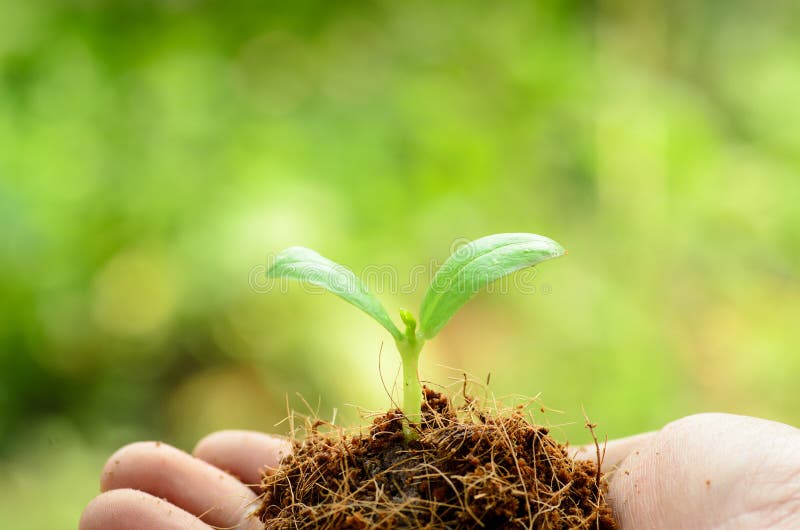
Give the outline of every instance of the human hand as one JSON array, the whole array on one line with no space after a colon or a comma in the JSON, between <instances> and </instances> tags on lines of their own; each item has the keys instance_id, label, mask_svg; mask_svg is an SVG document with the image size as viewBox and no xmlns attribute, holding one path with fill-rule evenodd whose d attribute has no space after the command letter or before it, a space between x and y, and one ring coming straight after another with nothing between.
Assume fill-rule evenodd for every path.
<instances>
[{"instance_id":1,"label":"human hand","mask_svg":"<svg viewBox=\"0 0 800 530\"><path fill-rule=\"evenodd\" d=\"M659 431L608 442L602 470L610 471L608 501L622 530L633 529L757 529L762 528L779 529L800 528L800 430L787 425L756 418L726 414L708 413L686 417L669 424ZM577 454L578 458L596 459L594 446L584 446Z\"/></svg>"},{"instance_id":2,"label":"human hand","mask_svg":"<svg viewBox=\"0 0 800 530\"><path fill-rule=\"evenodd\" d=\"M658 431L609 442L605 449L604 470L610 471L608 500L622 529L671 529L800 528L800 430L787 425L755 418L723 414L702 414L679 419ZM206 436L194 449L195 458L166 445L144 442L124 447L108 460L100 483L103 493L88 505L81 520L80 530L176 529L207 530L212 526L255 530L260 526L248 516L257 495L244 484L258 485L261 467L274 467L289 446L286 441L263 434L243 431L225 431ZM595 447L583 447L575 455L580 458L595 459ZM241 481L219 470L224 469L240 477Z\"/></svg>"},{"instance_id":3,"label":"human hand","mask_svg":"<svg viewBox=\"0 0 800 530\"><path fill-rule=\"evenodd\" d=\"M266 467L275 467L281 456L290 450L290 444L285 440L264 434L247 431L221 431L207 436L196 445L192 456L168 445L157 442L139 442L123 447L106 462L101 477L101 494L90 502L83 512L79 526L81 530L210 530L214 527L241 530L255 530L261 528L256 520L249 516L257 506L257 487L261 479L261 471Z\"/></svg>"}]
</instances>

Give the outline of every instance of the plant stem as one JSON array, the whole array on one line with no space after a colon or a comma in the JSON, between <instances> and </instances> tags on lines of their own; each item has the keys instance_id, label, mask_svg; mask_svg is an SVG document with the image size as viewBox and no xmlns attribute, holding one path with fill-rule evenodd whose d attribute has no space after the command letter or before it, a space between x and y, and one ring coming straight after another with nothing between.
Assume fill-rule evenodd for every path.
<instances>
[{"instance_id":1,"label":"plant stem","mask_svg":"<svg viewBox=\"0 0 800 530\"><path fill-rule=\"evenodd\" d=\"M418 373L418 362L424 339L416 334L416 321L408 311L400 310L401 317L406 326L405 336L395 342L402 359L403 385L403 400L402 409L407 421L403 425L404 435L407 440L415 438L417 433L409 426L413 424L417 424L421 422L422 390Z\"/></svg>"}]
</instances>

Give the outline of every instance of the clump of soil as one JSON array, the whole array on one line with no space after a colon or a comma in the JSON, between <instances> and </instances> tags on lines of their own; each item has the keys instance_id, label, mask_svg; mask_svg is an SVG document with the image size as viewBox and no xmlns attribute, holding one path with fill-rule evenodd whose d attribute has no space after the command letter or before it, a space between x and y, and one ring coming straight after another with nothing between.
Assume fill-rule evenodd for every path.
<instances>
[{"instance_id":1,"label":"clump of soil","mask_svg":"<svg viewBox=\"0 0 800 530\"><path fill-rule=\"evenodd\" d=\"M488 414L477 409L470 398L459 415L445 396L425 388L426 398L418 438L408 442L403 439L401 411L393 410L375 419L368 434L337 436L318 434L314 428L304 441L295 443L294 454L287 457L275 473L264 477L262 502L257 514L268 530L306 528L329 529L463 529L478 528L511 529L615 529L616 524L604 499L605 486L596 462L572 460L564 447L549 436L546 428L532 425L519 410L506 414Z\"/></svg>"}]
</instances>

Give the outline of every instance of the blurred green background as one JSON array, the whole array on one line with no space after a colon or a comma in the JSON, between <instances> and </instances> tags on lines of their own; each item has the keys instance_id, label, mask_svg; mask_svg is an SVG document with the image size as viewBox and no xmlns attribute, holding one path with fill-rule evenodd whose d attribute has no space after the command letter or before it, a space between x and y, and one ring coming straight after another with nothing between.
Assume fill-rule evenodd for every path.
<instances>
[{"instance_id":1,"label":"blurred green background","mask_svg":"<svg viewBox=\"0 0 800 530\"><path fill-rule=\"evenodd\" d=\"M333 296L255 292L250 284L269 255L288 245L303 244L360 271L371 265L396 265L401 282L415 265L445 259L454 241L505 231L532 231L558 239L571 253L538 269L535 294L483 294L466 307L428 348L422 362L423 377L444 385L464 369L482 380L489 372L494 393L536 395L561 414L546 415L561 440L586 442L582 406L608 437L628 435L698 411L721 410L799 424L800 214L800 5L794 2L500 2L269 2L0 0L0 519L8 529L75 529L81 508L97 491L97 474L111 450L135 439L160 439L188 450L203 433L225 427L285 432L286 405L303 409L298 392L323 416L353 425L359 416L350 403L377 410L389 404L378 376L378 350L389 337L380 327ZM401 293L382 293L387 308L417 307L423 292ZM383 357L384 377L391 383L396 355L387 341Z\"/></svg>"}]
</instances>

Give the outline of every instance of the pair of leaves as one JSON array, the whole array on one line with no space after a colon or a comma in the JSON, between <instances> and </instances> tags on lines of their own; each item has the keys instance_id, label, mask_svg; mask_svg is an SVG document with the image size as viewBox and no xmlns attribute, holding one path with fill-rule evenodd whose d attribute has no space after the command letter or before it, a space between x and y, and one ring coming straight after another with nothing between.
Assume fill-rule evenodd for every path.
<instances>
[{"instance_id":1,"label":"pair of leaves","mask_svg":"<svg viewBox=\"0 0 800 530\"><path fill-rule=\"evenodd\" d=\"M436 273L423 299L420 311L420 334L426 339L433 338L460 308L480 290L491 282L524 268L533 266L543 261L564 255L564 249L556 242L548 238L534 234L522 233L493 234L474 241L460 248L448 258ZM393 323L384 307L368 290L366 286L352 271L304 247L291 247L279 253L267 273L270 278L284 277L306 282L326 289L370 315L392 334L396 341L402 340L403 334Z\"/></svg>"}]
</instances>

